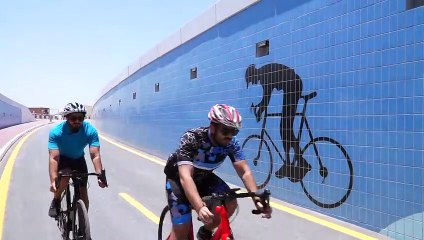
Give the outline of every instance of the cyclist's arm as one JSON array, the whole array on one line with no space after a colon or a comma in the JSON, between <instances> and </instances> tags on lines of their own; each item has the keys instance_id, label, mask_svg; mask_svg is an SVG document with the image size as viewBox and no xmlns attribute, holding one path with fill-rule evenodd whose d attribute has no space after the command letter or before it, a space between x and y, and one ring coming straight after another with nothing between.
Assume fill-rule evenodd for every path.
<instances>
[{"instance_id":1,"label":"cyclist's arm","mask_svg":"<svg viewBox=\"0 0 424 240\"><path fill-rule=\"evenodd\" d=\"M241 146L237 138L235 137L234 136L232 143L232 151L229 155L229 156L238 175L243 182L246 188L249 192L254 192L258 191L256 182L250 168L245 159L245 157Z\"/></svg>"},{"instance_id":2,"label":"cyclist's arm","mask_svg":"<svg viewBox=\"0 0 424 240\"><path fill-rule=\"evenodd\" d=\"M50 182L53 183L57 179L58 175L58 164L60 153L58 149L50 149L49 152L49 168Z\"/></svg>"},{"instance_id":3,"label":"cyclist's arm","mask_svg":"<svg viewBox=\"0 0 424 240\"><path fill-rule=\"evenodd\" d=\"M96 129L90 124L88 124L89 133L88 140L90 157L91 157L95 170L95 172L99 174L101 173L103 168L101 160L100 151L100 145L98 133Z\"/></svg>"},{"instance_id":4,"label":"cyclist's arm","mask_svg":"<svg viewBox=\"0 0 424 240\"><path fill-rule=\"evenodd\" d=\"M245 160L239 160L232 163L238 175L243 182L248 192L255 192L258 190L257 187L256 182L250 168Z\"/></svg>"},{"instance_id":5,"label":"cyclist's arm","mask_svg":"<svg viewBox=\"0 0 424 240\"><path fill-rule=\"evenodd\" d=\"M103 168L102 165L100 153L100 147L91 147L89 148L90 156L91 157L95 170L95 172L99 174L101 173Z\"/></svg>"},{"instance_id":6,"label":"cyclist's arm","mask_svg":"<svg viewBox=\"0 0 424 240\"><path fill-rule=\"evenodd\" d=\"M185 194L192 206L196 211L197 212L204 206L201 198L199 194L196 186L192 177L194 171L194 167L193 166L188 164L183 164L185 165L180 165L178 166L180 179L180 182L185 192Z\"/></svg>"},{"instance_id":7,"label":"cyclist's arm","mask_svg":"<svg viewBox=\"0 0 424 240\"><path fill-rule=\"evenodd\" d=\"M58 162L60 157L59 144L58 145L59 139L59 134L52 129L49 133L48 145L49 155L49 169L50 183L54 183L57 178L58 174Z\"/></svg>"}]
</instances>

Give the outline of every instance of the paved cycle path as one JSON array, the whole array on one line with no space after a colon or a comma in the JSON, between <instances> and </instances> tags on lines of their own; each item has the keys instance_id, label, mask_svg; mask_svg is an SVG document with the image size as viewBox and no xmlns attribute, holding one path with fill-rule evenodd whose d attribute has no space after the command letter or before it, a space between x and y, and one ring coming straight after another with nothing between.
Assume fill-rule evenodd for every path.
<instances>
[{"instance_id":1,"label":"paved cycle path","mask_svg":"<svg viewBox=\"0 0 424 240\"><path fill-rule=\"evenodd\" d=\"M164 189L163 161L152 157L113 141L109 141L101 137L101 155L107 174L110 187L105 189L100 189L95 178L89 179L89 186L90 206L89 213L92 236L93 240L140 239L152 240L157 239L157 225L156 221L166 201ZM49 190L47 138L49 130L54 125L48 125L37 130L21 145L21 149L17 154L11 174L3 223L0 227L4 230L0 240L40 239L47 240L60 239L60 235L54 220L48 217L47 213L52 195ZM240 211L232 225L236 238L244 240L271 239L382 239L374 233L315 214L310 211L289 205L277 200L272 200L276 205L286 207L313 217L336 224L340 228L332 229L321 222L317 223L291 213L274 208L273 219L266 220L250 213L253 206L251 199L240 200ZM6 161L1 161L0 166L0 173L4 172ZM91 161L87 159L89 171L94 169ZM359 235L343 233L343 229L350 230ZM10 160L11 154L7 154Z\"/></svg>"}]
</instances>

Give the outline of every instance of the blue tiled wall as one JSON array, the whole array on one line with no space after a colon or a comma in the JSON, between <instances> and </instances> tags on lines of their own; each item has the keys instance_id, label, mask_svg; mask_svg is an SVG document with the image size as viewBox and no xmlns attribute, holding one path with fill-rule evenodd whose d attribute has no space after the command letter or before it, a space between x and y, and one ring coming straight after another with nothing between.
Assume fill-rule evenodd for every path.
<instances>
[{"instance_id":1,"label":"blue tiled wall","mask_svg":"<svg viewBox=\"0 0 424 240\"><path fill-rule=\"evenodd\" d=\"M302 80L304 95L315 91L318 95L309 101L307 107L307 118L314 137L322 136L334 139L344 148L352 163L353 187L347 199L338 207L326 208L309 200L300 183L295 183L272 176L267 186L273 191L273 196L400 239L423 239L424 139L424 6L406 11L406 1L397 0L295 1L264 0L223 22L141 69L101 98L95 105L94 116L97 125L101 130L145 151L165 158L176 148L180 135L189 128L208 124L206 114L212 105L219 102L234 105L240 110L244 118L244 129L238 137L242 143L249 135L261 133L261 122L257 122L250 109L252 103L257 104L262 99L262 89L259 85L246 88L245 72L248 66L253 63L258 68L271 63L283 64L295 70ZM334 144L323 142L320 148L330 175L323 184L318 173L318 162L311 158L313 152L305 152L304 156L311 164L313 169L302 182L309 193L322 202L333 202L345 195L350 173L346 159ZM279 119L269 118L267 122L267 130L279 150L284 151L281 143ZM268 108L270 112L282 112L282 92L274 90ZM261 57L255 57L256 43L268 39L270 43L270 55ZM257 178L262 180L267 174L269 165L261 164L259 169L250 162ZM232 171L228 164L218 170L228 180L239 184ZM282 165L276 151L272 150L275 170ZM190 70L193 66L198 68L198 78L190 81ZM301 141L301 148L310 141L305 131ZM155 83L160 83L160 92L154 92ZM298 109L302 109L304 102L300 99ZM132 100L133 92L137 92L137 98ZM296 119L295 126L299 125L300 120ZM325 184L333 186L325 189Z\"/></svg>"}]
</instances>

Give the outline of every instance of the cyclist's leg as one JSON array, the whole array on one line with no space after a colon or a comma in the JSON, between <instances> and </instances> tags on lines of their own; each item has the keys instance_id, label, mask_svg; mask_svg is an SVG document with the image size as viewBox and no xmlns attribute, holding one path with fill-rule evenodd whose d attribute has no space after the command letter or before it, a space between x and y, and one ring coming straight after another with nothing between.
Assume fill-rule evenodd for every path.
<instances>
[{"instance_id":1,"label":"cyclist's leg","mask_svg":"<svg viewBox=\"0 0 424 240\"><path fill-rule=\"evenodd\" d=\"M57 185L57 191L53 194L53 198L50 205L48 215L51 217L56 217L58 213L59 212L57 212L60 207L60 200L62 192L64 191L67 186L69 180L68 176L63 178L62 177L60 182L58 187ZM70 167L70 160L65 157L61 156L59 157L58 168L58 172L69 171Z\"/></svg>"},{"instance_id":2,"label":"cyclist's leg","mask_svg":"<svg viewBox=\"0 0 424 240\"><path fill-rule=\"evenodd\" d=\"M200 196L205 196L210 195L213 193L224 193L230 191L230 187L219 177L215 174L211 173L208 177L203 179L202 184L197 186ZM208 229L212 230L218 226L220 222L220 216L216 213L215 208L220 202L214 203L208 203L208 207L214 215L214 219L213 223L204 226ZM227 200L226 204L228 216L232 216L237 208L238 204L236 199L230 199L232 200Z\"/></svg>"},{"instance_id":3,"label":"cyclist's leg","mask_svg":"<svg viewBox=\"0 0 424 240\"><path fill-rule=\"evenodd\" d=\"M184 240L188 239L192 219L191 212L191 207L186 197L182 187L179 181L166 178L166 189L168 205L170 210L172 225L172 232L169 240Z\"/></svg>"},{"instance_id":4,"label":"cyclist's leg","mask_svg":"<svg viewBox=\"0 0 424 240\"><path fill-rule=\"evenodd\" d=\"M296 79L288 81L285 90L284 88L283 106L282 115L280 123L280 136L282 140L285 153L285 159L286 161L280 169L275 172L275 175L280 178L287 176L289 178L294 175L292 172L293 170L291 165L295 163L291 161L290 156L290 150L293 146L295 157L296 160L299 156L300 152L299 143L294 133L293 125L297 109L298 101L300 99L302 90L302 84L300 79Z\"/></svg>"},{"instance_id":5,"label":"cyclist's leg","mask_svg":"<svg viewBox=\"0 0 424 240\"><path fill-rule=\"evenodd\" d=\"M82 180L79 190L80 190L80 197L83 201L86 207L86 208L88 212L89 206L89 200L88 196L87 187L88 177L83 177ZM88 170L85 158L82 156L81 158L73 160L72 163L72 170L75 170L80 173L88 173Z\"/></svg>"},{"instance_id":6,"label":"cyclist's leg","mask_svg":"<svg viewBox=\"0 0 424 240\"><path fill-rule=\"evenodd\" d=\"M302 83L300 78L289 82L285 91L283 102L283 113L282 118L280 124L280 132L286 154L286 163L275 173L277 177L281 178L287 176L292 182L296 182L302 179L311 168L310 164L305 160L301 154L299 139L295 136L293 127L299 99L301 98L302 88ZM294 151L294 157L293 161L290 161L289 152L292 147ZM292 166L288 165L287 163L291 163Z\"/></svg>"},{"instance_id":7,"label":"cyclist's leg","mask_svg":"<svg viewBox=\"0 0 424 240\"><path fill-rule=\"evenodd\" d=\"M71 168L72 160L64 156L60 155L58 165L58 172L65 173L66 173L70 172ZM65 189L66 188L69 181L69 177L63 177L60 182L56 192L55 191L54 197L55 199L59 199L60 198L62 193Z\"/></svg>"}]
</instances>

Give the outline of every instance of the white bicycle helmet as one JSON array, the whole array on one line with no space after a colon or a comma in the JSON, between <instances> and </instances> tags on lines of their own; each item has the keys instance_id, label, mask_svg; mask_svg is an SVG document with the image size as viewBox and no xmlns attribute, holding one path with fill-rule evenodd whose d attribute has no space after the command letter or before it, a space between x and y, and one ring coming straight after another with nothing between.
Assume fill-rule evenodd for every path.
<instances>
[{"instance_id":1,"label":"white bicycle helmet","mask_svg":"<svg viewBox=\"0 0 424 240\"><path fill-rule=\"evenodd\" d=\"M82 113L86 114L86 109L82 104L75 102L73 103L68 103L64 108L64 116L65 116L71 113Z\"/></svg>"},{"instance_id":2,"label":"white bicycle helmet","mask_svg":"<svg viewBox=\"0 0 424 240\"><path fill-rule=\"evenodd\" d=\"M220 123L226 126L238 129L242 128L241 127L242 118L240 114L234 107L226 105L227 104L216 104L211 108L209 113L208 116L211 122Z\"/></svg>"}]
</instances>

